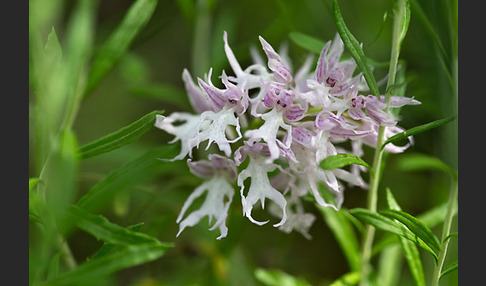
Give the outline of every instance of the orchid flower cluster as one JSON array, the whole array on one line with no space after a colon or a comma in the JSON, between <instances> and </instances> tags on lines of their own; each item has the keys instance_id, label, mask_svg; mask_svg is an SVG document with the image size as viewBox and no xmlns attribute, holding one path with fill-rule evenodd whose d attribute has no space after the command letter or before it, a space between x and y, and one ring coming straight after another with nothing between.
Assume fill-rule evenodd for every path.
<instances>
[{"instance_id":1,"label":"orchid flower cluster","mask_svg":"<svg viewBox=\"0 0 486 286\"><path fill-rule=\"evenodd\" d=\"M177 236L187 227L195 226L204 216L216 220L209 230L220 229L219 239L227 236L228 230L226 222L235 191L235 187L239 188L243 213L251 222L260 225L270 222L257 220L252 217L252 210L259 201L263 210L267 199L272 205L267 209L281 221L273 225L286 232L297 231L309 238L308 230L316 218L310 213L305 213L302 198L308 195L314 198L319 205L339 210L343 202L344 183L350 186L369 187L360 175L367 170L360 165L352 165L349 170L341 169L325 170L319 167L320 163L329 156L345 153L363 156L363 145L376 146L379 125L386 126L385 139L405 130L397 126L398 119L387 107L384 96L366 95L369 89L361 73L353 75L357 65L353 59L340 60L345 46L338 34L323 47L314 71L312 70L313 56L309 56L300 69L294 70L285 52L277 53L271 45L260 36L259 39L266 57L266 62L256 51L252 49L253 64L245 69L241 67L228 43L227 32L223 32L224 50L234 75L228 75L223 70L220 78L223 88L216 87L212 82L212 68L204 79L198 78L196 85L187 69L183 71L182 77L191 103L196 113L175 112L166 117L158 114L155 126L174 136L172 143L179 141L181 145L181 152L171 160L181 160L187 157L187 164L191 173L206 180L193 191L184 204L177 220L180 228ZM220 152L208 155L207 160L193 161L193 148L199 149L205 141L207 151L214 142ZM412 98L392 96L388 107L394 108L421 103ZM206 192L205 201L199 209L185 216L192 203ZM406 146L386 145L385 150L394 153L402 152L414 142L411 136ZM349 140L351 150L346 150L338 144Z\"/></svg>"}]
</instances>

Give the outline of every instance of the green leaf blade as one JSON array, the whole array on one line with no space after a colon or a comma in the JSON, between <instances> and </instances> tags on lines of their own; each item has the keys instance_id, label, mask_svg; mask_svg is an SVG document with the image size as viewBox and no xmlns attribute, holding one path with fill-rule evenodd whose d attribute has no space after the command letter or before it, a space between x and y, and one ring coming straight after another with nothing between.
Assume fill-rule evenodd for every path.
<instances>
[{"instance_id":1,"label":"green leaf blade","mask_svg":"<svg viewBox=\"0 0 486 286\"><path fill-rule=\"evenodd\" d=\"M111 200L116 193L133 184L158 172L170 172L176 169L174 166L177 162L170 163L164 162L158 159L169 159L174 157L177 153L176 145L167 145L155 149L125 164L111 172L108 176L94 186L75 204L90 211L93 211L103 206L106 202Z\"/></svg>"},{"instance_id":2,"label":"green leaf blade","mask_svg":"<svg viewBox=\"0 0 486 286\"><path fill-rule=\"evenodd\" d=\"M127 228L122 227L109 221L104 216L90 214L78 206L72 205L69 209L69 214L73 216L73 218L76 222L76 226L97 238L111 244L127 246L132 245L150 243L159 243L155 238L139 232L133 231Z\"/></svg>"},{"instance_id":3,"label":"green leaf blade","mask_svg":"<svg viewBox=\"0 0 486 286\"><path fill-rule=\"evenodd\" d=\"M164 111L152 111L133 123L99 139L84 145L79 148L80 156L85 159L115 150L125 145L132 143L152 128L155 122L157 115L162 115Z\"/></svg>"},{"instance_id":4,"label":"green leaf blade","mask_svg":"<svg viewBox=\"0 0 486 286\"><path fill-rule=\"evenodd\" d=\"M334 20L339 34L344 44L351 54L360 70L362 71L369 88L372 94L379 97L380 93L376 81L369 65L366 57L359 43L349 30L346 25L342 16L337 0L333 0L333 12Z\"/></svg>"},{"instance_id":5,"label":"green leaf blade","mask_svg":"<svg viewBox=\"0 0 486 286\"><path fill-rule=\"evenodd\" d=\"M76 285L82 283L87 283L89 286L89 282L95 279L106 276L123 269L132 267L155 260L162 256L173 245L169 244L163 244L148 243L124 247L117 251L101 256L95 259L88 260L77 268L41 285Z\"/></svg>"},{"instance_id":6,"label":"green leaf blade","mask_svg":"<svg viewBox=\"0 0 486 286\"><path fill-rule=\"evenodd\" d=\"M360 158L352 154L346 154L342 153L344 154L339 154L325 158L319 165L322 169L327 170L331 170L344 167L348 165L354 164L361 165L371 170L371 166L364 161Z\"/></svg>"},{"instance_id":7,"label":"green leaf blade","mask_svg":"<svg viewBox=\"0 0 486 286\"><path fill-rule=\"evenodd\" d=\"M458 176L456 172L450 167L438 158L426 154L416 153L409 153L403 155L398 162L398 169L405 171L412 171L435 170L439 170L448 173L456 180Z\"/></svg>"},{"instance_id":8,"label":"green leaf blade","mask_svg":"<svg viewBox=\"0 0 486 286\"><path fill-rule=\"evenodd\" d=\"M262 283L267 286L312 286L308 282L302 279L293 276L278 269L267 269L259 268L255 270L255 274L256 279Z\"/></svg>"},{"instance_id":9,"label":"green leaf blade","mask_svg":"<svg viewBox=\"0 0 486 286\"><path fill-rule=\"evenodd\" d=\"M297 32L290 32L289 37L294 43L303 48L316 54L320 54L326 43L321 40L303 33Z\"/></svg>"},{"instance_id":10,"label":"green leaf blade","mask_svg":"<svg viewBox=\"0 0 486 286\"><path fill-rule=\"evenodd\" d=\"M345 255L349 266L352 271L358 271L360 268L360 254L359 243L351 223L343 213L347 211L341 209L339 212L331 208L317 205L316 206L320 212L321 212L326 223L333 233L337 241Z\"/></svg>"},{"instance_id":11,"label":"green leaf blade","mask_svg":"<svg viewBox=\"0 0 486 286\"><path fill-rule=\"evenodd\" d=\"M409 230L437 251L441 249L440 242L439 240L428 227L419 220L407 213L402 211L396 210L386 210L381 212L382 214L386 216L397 220L404 224Z\"/></svg>"},{"instance_id":12,"label":"green leaf blade","mask_svg":"<svg viewBox=\"0 0 486 286\"><path fill-rule=\"evenodd\" d=\"M349 212L360 220L377 228L378 229L392 233L405 238L413 242L420 247L424 249L432 255L437 262L438 256L434 251L428 244L423 241L402 224L391 219L383 215L366 209L360 208L356 208L351 210Z\"/></svg>"},{"instance_id":13,"label":"green leaf blade","mask_svg":"<svg viewBox=\"0 0 486 286\"><path fill-rule=\"evenodd\" d=\"M405 140L407 137L416 135L421 133L441 126L452 121L456 118L456 116L452 116L447 118L437 120L418 126L408 129L389 138L384 142L381 148L383 149L385 145L389 144L390 143L395 143L402 140Z\"/></svg>"},{"instance_id":14,"label":"green leaf blade","mask_svg":"<svg viewBox=\"0 0 486 286\"><path fill-rule=\"evenodd\" d=\"M441 273L439 279L440 279L444 276L456 270L458 270L458 261L456 260L447 266Z\"/></svg>"},{"instance_id":15,"label":"green leaf blade","mask_svg":"<svg viewBox=\"0 0 486 286\"><path fill-rule=\"evenodd\" d=\"M152 15L158 2L157 0L137 0L129 9L119 26L117 28L109 38L100 48L94 59L89 75L85 94L87 94L94 89L108 72L112 69L115 64L127 50L135 37L148 22Z\"/></svg>"},{"instance_id":16,"label":"green leaf blade","mask_svg":"<svg viewBox=\"0 0 486 286\"><path fill-rule=\"evenodd\" d=\"M422 262L421 261L419 252L416 245L413 242L402 237L398 237L404 256L407 261L411 273L414 279L417 286L426 286ZM391 210L396 210L400 211L401 209L389 188L386 188L386 195L388 206Z\"/></svg>"}]
</instances>

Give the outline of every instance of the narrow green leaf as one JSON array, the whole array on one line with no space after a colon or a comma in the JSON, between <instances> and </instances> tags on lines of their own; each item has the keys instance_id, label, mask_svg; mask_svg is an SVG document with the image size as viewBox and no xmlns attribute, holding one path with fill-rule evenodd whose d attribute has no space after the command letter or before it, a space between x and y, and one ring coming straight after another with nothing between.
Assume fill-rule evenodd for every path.
<instances>
[{"instance_id":1,"label":"narrow green leaf","mask_svg":"<svg viewBox=\"0 0 486 286\"><path fill-rule=\"evenodd\" d=\"M447 237L443 239L443 243L444 242L452 238L457 237L458 237L458 232L453 232L455 233L450 233Z\"/></svg>"},{"instance_id":2,"label":"narrow green leaf","mask_svg":"<svg viewBox=\"0 0 486 286\"><path fill-rule=\"evenodd\" d=\"M361 277L359 271L355 271L357 272L350 272L343 275L339 278L330 284L328 285L331 286L350 286L355 285L359 282Z\"/></svg>"},{"instance_id":3,"label":"narrow green leaf","mask_svg":"<svg viewBox=\"0 0 486 286\"><path fill-rule=\"evenodd\" d=\"M47 271L47 279L50 280L55 279L59 274L59 265L61 254L62 253L58 252L51 258Z\"/></svg>"},{"instance_id":4,"label":"narrow green leaf","mask_svg":"<svg viewBox=\"0 0 486 286\"><path fill-rule=\"evenodd\" d=\"M399 237L399 239L402 250L409 266L410 271L414 279L417 286L426 286L422 262L421 263L420 254L418 249L414 243L404 238Z\"/></svg>"},{"instance_id":5,"label":"narrow green leaf","mask_svg":"<svg viewBox=\"0 0 486 286\"><path fill-rule=\"evenodd\" d=\"M161 115L164 111L152 111L133 123L114 132L101 138L80 147L79 152L82 158L84 159L92 157L115 150L123 146L133 142L152 128L156 119L156 115Z\"/></svg>"},{"instance_id":6,"label":"narrow green leaf","mask_svg":"<svg viewBox=\"0 0 486 286\"><path fill-rule=\"evenodd\" d=\"M393 34L395 34L398 38L398 47L400 47L406 35L408 28L410 20L410 15L411 13L410 8L410 4L407 0L403 0L405 1L395 1L394 9L398 11L393 14L396 16L400 17L400 21L394 22L397 23L397 27L394 27L395 32L394 30Z\"/></svg>"},{"instance_id":7,"label":"narrow green leaf","mask_svg":"<svg viewBox=\"0 0 486 286\"><path fill-rule=\"evenodd\" d=\"M138 0L132 4L119 26L108 39L99 49L95 56L89 75L85 94L87 94L93 90L127 50L135 37L147 23L151 17L154 11L158 1L156 0Z\"/></svg>"},{"instance_id":8,"label":"narrow green leaf","mask_svg":"<svg viewBox=\"0 0 486 286\"><path fill-rule=\"evenodd\" d=\"M174 164L178 162L164 162L158 159L171 159L176 155L177 149L175 143L157 148L125 164L111 172L108 176L91 188L77 203L77 205L88 210L93 211L110 201L117 192L151 175L175 170Z\"/></svg>"},{"instance_id":9,"label":"narrow green leaf","mask_svg":"<svg viewBox=\"0 0 486 286\"><path fill-rule=\"evenodd\" d=\"M391 219L385 216L375 212L366 209L360 208L356 208L351 210L350 209L350 213L355 216L362 221L375 227L378 229L392 233L400 236L410 240L420 247L424 249L432 255L437 262L437 255L432 248L402 224Z\"/></svg>"},{"instance_id":10,"label":"narrow green leaf","mask_svg":"<svg viewBox=\"0 0 486 286\"><path fill-rule=\"evenodd\" d=\"M29 178L29 191L32 191L37 184L38 184L39 180L38 178Z\"/></svg>"},{"instance_id":11,"label":"narrow green leaf","mask_svg":"<svg viewBox=\"0 0 486 286\"><path fill-rule=\"evenodd\" d=\"M162 103L167 103L175 105L179 108L185 110L191 110L191 105L188 99L186 92L180 88L167 84L145 84L141 85L135 85L128 88L128 90L132 95L149 99L160 101Z\"/></svg>"},{"instance_id":12,"label":"narrow green leaf","mask_svg":"<svg viewBox=\"0 0 486 286\"><path fill-rule=\"evenodd\" d=\"M410 231L416 235L426 243L432 247L436 250L441 250L440 241L434 233L426 226L421 221L409 214L405 212L397 210L385 210L380 213L386 216L397 220L404 224Z\"/></svg>"},{"instance_id":13,"label":"narrow green leaf","mask_svg":"<svg viewBox=\"0 0 486 286\"><path fill-rule=\"evenodd\" d=\"M145 244L131 245L122 248L118 251L93 259L87 261L77 268L41 285L76 285L84 283L87 285L95 279L109 275L119 270L132 267L155 260L162 256L173 244L161 243L147 243Z\"/></svg>"},{"instance_id":14,"label":"narrow green leaf","mask_svg":"<svg viewBox=\"0 0 486 286\"><path fill-rule=\"evenodd\" d=\"M330 156L325 159L320 163L320 167L325 170L332 170L337 168L341 168L348 165L355 164L364 166L370 170L372 169L370 165L365 162L360 158L352 154L336 154L338 155Z\"/></svg>"},{"instance_id":15,"label":"narrow green leaf","mask_svg":"<svg viewBox=\"0 0 486 286\"><path fill-rule=\"evenodd\" d=\"M418 219L424 223L427 227L431 228L443 222L446 216L448 205L448 203L446 202L429 210L422 214L417 216L417 220ZM457 201L454 210L454 215L457 214L458 209L457 206Z\"/></svg>"},{"instance_id":16,"label":"narrow green leaf","mask_svg":"<svg viewBox=\"0 0 486 286\"><path fill-rule=\"evenodd\" d=\"M415 244L412 242L402 237L399 237L399 241L404 255L407 261L409 268L417 286L425 286L425 279L422 262L421 263L420 254ZM400 211L401 209L389 188L387 188L386 191L387 202L390 209Z\"/></svg>"},{"instance_id":17,"label":"narrow green leaf","mask_svg":"<svg viewBox=\"0 0 486 286\"><path fill-rule=\"evenodd\" d=\"M394 143L405 139L409 136L413 136L432 129L435 128L439 127L445 124L450 122L456 118L456 116L452 116L447 118L441 119L428 123L408 129L389 138L384 142L381 148L383 149L385 145L389 144L390 143Z\"/></svg>"},{"instance_id":18,"label":"narrow green leaf","mask_svg":"<svg viewBox=\"0 0 486 286\"><path fill-rule=\"evenodd\" d=\"M435 170L439 170L444 171L448 173L457 181L457 173L445 163L436 157L425 154L417 153L407 153L400 156L398 163L398 169L405 171L412 171Z\"/></svg>"},{"instance_id":19,"label":"narrow green leaf","mask_svg":"<svg viewBox=\"0 0 486 286\"><path fill-rule=\"evenodd\" d=\"M92 55L96 20L96 11L99 1L95 0L76 1L76 3L65 34L66 35L63 66L60 74L62 87L61 95L65 101L64 106L65 108L61 125L61 129L71 128L75 120L86 85L86 81L88 65Z\"/></svg>"},{"instance_id":20,"label":"narrow green leaf","mask_svg":"<svg viewBox=\"0 0 486 286\"><path fill-rule=\"evenodd\" d=\"M44 189L46 200L46 209L52 217L56 219L57 223L60 228L66 227L65 214L67 208L73 201L76 195L77 187L77 181L79 169L79 156L77 150L78 149L76 136L74 132L70 130L65 130L60 135L60 139L59 146L53 150L52 155L48 160L43 175L45 182L42 186Z\"/></svg>"},{"instance_id":21,"label":"narrow green leaf","mask_svg":"<svg viewBox=\"0 0 486 286\"><path fill-rule=\"evenodd\" d=\"M458 261L456 260L447 266L441 273L439 279L440 279L444 276L456 270L458 270Z\"/></svg>"},{"instance_id":22,"label":"narrow green leaf","mask_svg":"<svg viewBox=\"0 0 486 286\"><path fill-rule=\"evenodd\" d=\"M376 280L378 281L378 285L383 285L392 286L396 285L399 280L401 272L402 256L402 250L399 245L393 244L383 249L380 253L380 255L377 269ZM400 239L406 240L404 237ZM413 243L407 240L408 242Z\"/></svg>"},{"instance_id":23,"label":"narrow green leaf","mask_svg":"<svg viewBox=\"0 0 486 286\"><path fill-rule=\"evenodd\" d=\"M345 255L349 266L352 271L358 271L360 268L360 249L358 240L354 231L351 223L343 213L347 213L347 211L342 209L338 211L328 207L324 207L317 205L316 206L320 212L321 212L326 223L333 233L337 241Z\"/></svg>"},{"instance_id":24,"label":"narrow green leaf","mask_svg":"<svg viewBox=\"0 0 486 286\"><path fill-rule=\"evenodd\" d=\"M90 214L78 206L72 205L69 209L69 214L72 215L77 227L89 233L95 237L108 243L127 246L132 245L148 243L158 243L157 239L145 234L127 229L109 221L104 216Z\"/></svg>"},{"instance_id":25,"label":"narrow green leaf","mask_svg":"<svg viewBox=\"0 0 486 286\"><path fill-rule=\"evenodd\" d=\"M357 66L363 73L363 74L372 94L379 97L380 93L376 81L369 65L368 60L363 51L359 43L349 30L346 25L342 16L337 0L333 0L333 12L334 20L339 34L344 44L356 62Z\"/></svg>"},{"instance_id":26,"label":"narrow green leaf","mask_svg":"<svg viewBox=\"0 0 486 286\"><path fill-rule=\"evenodd\" d=\"M296 44L305 49L317 54L320 54L322 50L325 45L325 42L321 40L303 33L297 32L292 32L289 34L289 38Z\"/></svg>"},{"instance_id":27,"label":"narrow green leaf","mask_svg":"<svg viewBox=\"0 0 486 286\"><path fill-rule=\"evenodd\" d=\"M267 286L310 286L311 284L304 280L293 276L278 269L267 269L257 268L255 271L255 275L256 279L262 283Z\"/></svg>"}]
</instances>

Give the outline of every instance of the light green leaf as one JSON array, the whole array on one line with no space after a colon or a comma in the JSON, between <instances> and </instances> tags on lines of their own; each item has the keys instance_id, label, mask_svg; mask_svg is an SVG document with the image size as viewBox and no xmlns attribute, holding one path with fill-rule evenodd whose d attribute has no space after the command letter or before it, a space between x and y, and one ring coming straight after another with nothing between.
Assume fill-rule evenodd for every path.
<instances>
[{"instance_id":1,"label":"light green leaf","mask_svg":"<svg viewBox=\"0 0 486 286\"><path fill-rule=\"evenodd\" d=\"M396 285L399 280L401 272L402 256L402 250L399 245L394 244L388 246L381 251L380 254L377 270L376 279L378 281L377 285L383 285L392 286ZM407 240L409 242L413 245L413 243ZM407 239L401 238L405 240Z\"/></svg>"},{"instance_id":2,"label":"light green leaf","mask_svg":"<svg viewBox=\"0 0 486 286\"><path fill-rule=\"evenodd\" d=\"M432 247L437 251L441 249L440 242L433 232L419 220L411 215L405 212L397 210L385 210L380 213L386 216L397 220L404 224L410 231L416 235L426 243Z\"/></svg>"},{"instance_id":3,"label":"light green leaf","mask_svg":"<svg viewBox=\"0 0 486 286\"><path fill-rule=\"evenodd\" d=\"M325 42L321 40L303 33L297 32L292 32L289 34L289 38L295 43L305 49L315 53L320 54L322 50L325 45Z\"/></svg>"},{"instance_id":4,"label":"light green leaf","mask_svg":"<svg viewBox=\"0 0 486 286\"><path fill-rule=\"evenodd\" d=\"M157 239L145 234L122 227L109 221L104 216L90 214L78 206L72 205L69 209L69 213L73 218L77 227L89 233L95 237L108 243L127 246L132 245L148 243L158 243Z\"/></svg>"},{"instance_id":5,"label":"light green leaf","mask_svg":"<svg viewBox=\"0 0 486 286\"><path fill-rule=\"evenodd\" d=\"M38 184L39 180L38 178L29 178L29 192L33 190L36 185Z\"/></svg>"},{"instance_id":6,"label":"light green leaf","mask_svg":"<svg viewBox=\"0 0 486 286\"><path fill-rule=\"evenodd\" d=\"M89 75L85 94L87 94L93 90L127 50L135 37L142 29L150 19L154 11L158 1L156 0L138 0L132 4L119 26L108 39L99 49L95 56Z\"/></svg>"},{"instance_id":7,"label":"light green leaf","mask_svg":"<svg viewBox=\"0 0 486 286\"><path fill-rule=\"evenodd\" d=\"M440 279L444 276L456 270L458 270L458 261L456 260L447 266L441 273L439 279Z\"/></svg>"},{"instance_id":8,"label":"light green leaf","mask_svg":"<svg viewBox=\"0 0 486 286\"><path fill-rule=\"evenodd\" d=\"M173 244L161 243L148 243L144 244L131 245L124 247L119 250L94 259L90 259L75 269L71 271L61 275L54 279L41 285L75 285L83 283L89 286L89 282L101 277L104 277L122 269L128 268L155 260L162 256Z\"/></svg>"},{"instance_id":9,"label":"light green leaf","mask_svg":"<svg viewBox=\"0 0 486 286\"><path fill-rule=\"evenodd\" d=\"M440 205L429 210L422 214L417 216L417 220L418 219L424 223L427 227L431 228L443 222L446 216L448 204L447 202ZM454 208L454 215L457 214L458 209L457 206L457 201Z\"/></svg>"},{"instance_id":10,"label":"light green leaf","mask_svg":"<svg viewBox=\"0 0 486 286\"><path fill-rule=\"evenodd\" d=\"M347 213L347 211L343 209L337 211L329 207L325 207L317 205L316 206L320 212L321 212L326 223L333 233L337 241L345 255L349 266L352 271L358 271L360 268L360 249L358 240L354 231L351 223L343 213Z\"/></svg>"},{"instance_id":11,"label":"light green leaf","mask_svg":"<svg viewBox=\"0 0 486 286\"><path fill-rule=\"evenodd\" d=\"M371 92L374 96L379 96L380 94L376 81L369 65L368 60L363 51L359 43L349 30L346 25L342 16L337 0L333 0L333 11L334 21L336 25L337 29L344 44L356 62L357 66L361 70Z\"/></svg>"},{"instance_id":12,"label":"light green leaf","mask_svg":"<svg viewBox=\"0 0 486 286\"><path fill-rule=\"evenodd\" d=\"M393 33L398 39L397 44L398 42L398 47L399 49L406 35L408 28L410 20L410 13L411 15L410 7L410 3L406 0L402 0L400 1L395 1L394 10L396 10L394 13L395 17L399 17L401 21L394 21Z\"/></svg>"},{"instance_id":13,"label":"light green leaf","mask_svg":"<svg viewBox=\"0 0 486 286\"><path fill-rule=\"evenodd\" d=\"M337 154L337 155L326 157L319 165L320 167L325 170L331 170L339 168L341 168L348 165L355 164L364 166L370 170L372 169L370 165L365 162L360 158L352 154Z\"/></svg>"},{"instance_id":14,"label":"light green leaf","mask_svg":"<svg viewBox=\"0 0 486 286\"><path fill-rule=\"evenodd\" d=\"M355 285L359 282L361 277L359 272L357 271L355 272L350 272L345 274L330 284L329 286L350 286Z\"/></svg>"},{"instance_id":15,"label":"light green leaf","mask_svg":"<svg viewBox=\"0 0 486 286\"><path fill-rule=\"evenodd\" d=\"M65 212L67 208L73 201L75 197L77 189L77 181L79 169L79 156L77 150L78 149L76 136L74 132L70 130L66 130L61 133L59 146L53 150L52 156L48 160L44 171L43 178L45 178L45 184L42 185L43 189L41 192L45 193L46 201L46 209L53 218L55 218L60 228L65 227Z\"/></svg>"},{"instance_id":16,"label":"light green leaf","mask_svg":"<svg viewBox=\"0 0 486 286\"><path fill-rule=\"evenodd\" d=\"M381 148L383 149L385 145L389 144L390 143L394 143L405 139L409 136L413 136L432 129L435 128L439 127L445 124L450 122L456 118L456 116L452 116L450 117L438 120L418 126L408 129L389 138L384 142Z\"/></svg>"},{"instance_id":17,"label":"light green leaf","mask_svg":"<svg viewBox=\"0 0 486 286\"><path fill-rule=\"evenodd\" d=\"M400 156L398 163L398 169L405 171L412 171L435 170L439 170L444 171L450 174L457 181L457 173L445 163L439 159L435 157L426 154L416 153L407 153Z\"/></svg>"},{"instance_id":18,"label":"light green leaf","mask_svg":"<svg viewBox=\"0 0 486 286\"><path fill-rule=\"evenodd\" d=\"M255 275L256 279L262 283L267 286L310 286L312 285L302 279L293 276L278 269L265 269L259 268L255 270Z\"/></svg>"},{"instance_id":19,"label":"light green leaf","mask_svg":"<svg viewBox=\"0 0 486 286\"><path fill-rule=\"evenodd\" d=\"M117 192L146 178L154 174L159 174L177 169L173 166L178 162L164 162L158 159L171 159L176 155L177 150L176 145L172 144L171 145L163 146L153 150L127 163L111 172L108 176L91 188L77 203L77 205L88 210L93 211L110 201Z\"/></svg>"},{"instance_id":20,"label":"light green leaf","mask_svg":"<svg viewBox=\"0 0 486 286\"><path fill-rule=\"evenodd\" d=\"M138 120L129 125L101 138L80 147L79 152L82 158L84 159L92 157L115 150L123 146L131 143L150 130L154 125L156 119L156 115L161 115L164 111L152 111L151 113L147 114Z\"/></svg>"}]
</instances>

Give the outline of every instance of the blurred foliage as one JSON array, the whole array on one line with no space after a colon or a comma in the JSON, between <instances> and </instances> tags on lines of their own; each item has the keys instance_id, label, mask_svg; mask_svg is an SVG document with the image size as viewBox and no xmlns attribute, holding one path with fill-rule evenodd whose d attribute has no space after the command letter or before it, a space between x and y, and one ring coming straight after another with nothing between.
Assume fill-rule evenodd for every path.
<instances>
[{"instance_id":1,"label":"blurred foliage","mask_svg":"<svg viewBox=\"0 0 486 286\"><path fill-rule=\"evenodd\" d=\"M332 0L308 0L300 1L160 0L156 5L152 15L124 51L114 56L106 74L81 102L71 128L77 138L67 138L80 147L132 123L155 110L164 110L166 115L174 111L189 110L182 80L182 71L186 67L194 77L202 77L212 66L214 74L231 70L223 51L223 31L227 31L230 44L242 66L251 64L250 47L259 45L258 36L263 36L274 48L286 43L295 69L302 64L309 52L292 41L289 35L299 33L306 34L324 42L332 39L337 32L332 15ZM178 227L175 221L186 198L201 181L189 173L185 162L173 162L156 171L152 169L125 184L119 183L113 197L104 198L97 212L112 222L122 226L140 225L140 231L161 241L175 243L161 258L120 271L92 282L88 285L262 285L263 274L255 275L255 269L276 269L302 279L313 285L328 285L351 271L335 237L318 209L308 201L304 206L317 217L310 231L312 239L308 240L298 233L287 234L274 229L270 224L260 227L243 218L240 204L232 203L227 223L229 235L219 242L204 221L186 230L176 239ZM457 100L451 80L457 31L452 18L457 16L457 2L442 0L428 1L411 1L412 15L407 35L403 42L400 57L406 64L407 95L421 101L422 105L402 108L400 125L406 129L457 114ZM450 179L446 174L430 169L415 171L403 170L400 163L407 153L387 155L379 193L378 210L386 208L385 186L391 188L402 209L413 215L419 215L447 201ZM65 176L74 176L73 171L78 169L75 189L66 200L75 202L115 170L168 143L172 136L153 128L143 134L138 140L108 153L73 163L62 156L57 160L66 160ZM339 4L348 28L362 45L366 55L376 62L387 62L390 56L392 1L372 1L342 0ZM53 26L62 48L81 44L72 41L70 21L80 8L75 1L48 1L30 0L30 22L41 25L29 28L34 31L43 47ZM457 122L417 135L413 146L407 151L439 158L453 169L457 169ZM98 53L121 22L134 1L124 0L98 1L91 29L94 55ZM101 241L78 229L73 229L66 238L74 258L79 264L94 255L102 245ZM32 217L29 228L30 270L43 261L35 250L43 247L39 230ZM366 206L366 191L350 187L345 193L344 208L349 209ZM33 130L37 117L30 115L30 155L29 178L39 177ZM397 285L415 285L407 265L403 262L401 275ZM446 265L457 259L457 239L452 238ZM432 272L434 260L421 251L425 273ZM442 285L457 285L457 271L441 278ZM373 72L378 81L386 75L387 67L378 67ZM30 68L31 93L35 94L35 69ZM30 65L35 61L37 47L31 46L29 56ZM369 147L363 160L371 163L373 150ZM67 151L61 148L60 155L74 156L72 147ZM31 95L31 106L40 103ZM440 224L431 228L440 235ZM454 219L453 232L457 231L457 219ZM50 263L59 264L59 256ZM62 266L57 270L61 273L67 270ZM385 234L377 234L378 241ZM40 3L45 4L38 13Z\"/></svg>"}]
</instances>

